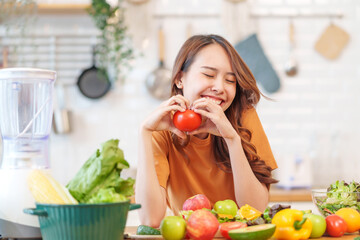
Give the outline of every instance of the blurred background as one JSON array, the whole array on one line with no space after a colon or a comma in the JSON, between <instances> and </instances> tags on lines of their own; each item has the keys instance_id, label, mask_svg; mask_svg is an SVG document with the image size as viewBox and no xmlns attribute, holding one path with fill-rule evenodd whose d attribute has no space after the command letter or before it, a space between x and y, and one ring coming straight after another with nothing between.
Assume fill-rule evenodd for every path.
<instances>
[{"instance_id":1,"label":"blurred background","mask_svg":"<svg viewBox=\"0 0 360 240\"><path fill-rule=\"evenodd\" d=\"M101 39L103 32L95 23L86 9L90 7L92 2L88 0L60 0L18 1L4 0L0 9L0 67L33 67L57 70L58 75L55 87L54 110L63 109L68 113L70 128L53 130L51 137L50 154L52 171L55 178L65 184L102 143L111 138L120 139L120 144L131 167L125 174L135 177L138 153L138 129L141 122L162 101L152 95L146 85L150 74L159 67L159 49L164 49L164 66L170 70L181 44L192 34L221 34L246 56L250 56L249 64L253 61L252 56L258 60L253 67L261 90L270 100L263 98L256 107L279 167L274 173L279 181L278 188L295 188L326 187L335 180L359 181L360 165L358 147L360 132L360 99L358 95L360 87L360 49L359 44L360 2L355 0L169 0L138 0L108 1L111 7L120 7L115 19L104 21L110 24L111 20L118 21L128 29L121 29L127 38L120 43L132 49L133 57L128 59L129 69L124 62L117 65L119 72L109 70L111 89L99 99L91 99L84 96L77 85L78 78L84 70L92 66L92 49ZM97 0L98 4L106 4L105 0ZM159 29L163 35L159 40Z\"/></svg>"}]
</instances>

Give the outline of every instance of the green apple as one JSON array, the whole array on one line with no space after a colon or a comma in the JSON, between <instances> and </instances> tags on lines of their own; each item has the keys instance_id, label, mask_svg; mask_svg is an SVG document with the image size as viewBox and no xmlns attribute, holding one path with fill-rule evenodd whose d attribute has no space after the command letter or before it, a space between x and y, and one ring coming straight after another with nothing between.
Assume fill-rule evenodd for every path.
<instances>
[{"instance_id":1,"label":"green apple","mask_svg":"<svg viewBox=\"0 0 360 240\"><path fill-rule=\"evenodd\" d=\"M221 201L217 201L214 206L214 210L219 214L221 214L230 215L234 217L237 213L238 209L237 205L233 200L227 199L228 200Z\"/></svg>"},{"instance_id":2,"label":"green apple","mask_svg":"<svg viewBox=\"0 0 360 240\"><path fill-rule=\"evenodd\" d=\"M186 230L186 223L184 219L182 217L178 216L167 216L161 221L160 228L161 233L164 239L169 240L179 240L184 238Z\"/></svg>"},{"instance_id":3,"label":"green apple","mask_svg":"<svg viewBox=\"0 0 360 240\"><path fill-rule=\"evenodd\" d=\"M312 231L310 237L311 238L318 238L322 236L325 233L326 229L326 222L324 217L316 214L306 213L308 214L304 214L304 217L306 217L311 221L312 225Z\"/></svg>"}]
</instances>

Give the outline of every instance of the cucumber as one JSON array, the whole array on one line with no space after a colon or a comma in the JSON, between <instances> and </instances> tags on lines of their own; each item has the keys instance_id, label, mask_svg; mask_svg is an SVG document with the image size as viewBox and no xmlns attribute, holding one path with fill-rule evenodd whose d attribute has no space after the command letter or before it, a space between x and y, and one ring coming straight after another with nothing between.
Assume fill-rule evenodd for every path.
<instances>
[{"instance_id":1,"label":"cucumber","mask_svg":"<svg viewBox=\"0 0 360 240\"><path fill-rule=\"evenodd\" d=\"M232 230L229 231L229 235L231 239L238 240L253 240L251 239L258 240L265 240L271 238L275 231L276 225L274 224L263 224L259 225L256 225L238 229Z\"/></svg>"},{"instance_id":2,"label":"cucumber","mask_svg":"<svg viewBox=\"0 0 360 240\"><path fill-rule=\"evenodd\" d=\"M161 234L160 230L153 228L149 226L143 225L139 225L137 229L136 235L137 234L138 235L161 235Z\"/></svg>"}]
</instances>

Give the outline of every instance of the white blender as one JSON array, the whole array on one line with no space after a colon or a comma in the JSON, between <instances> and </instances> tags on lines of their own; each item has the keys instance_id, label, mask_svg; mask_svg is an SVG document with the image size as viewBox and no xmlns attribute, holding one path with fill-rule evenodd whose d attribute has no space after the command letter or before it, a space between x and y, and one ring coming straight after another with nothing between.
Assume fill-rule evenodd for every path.
<instances>
[{"instance_id":1,"label":"white blender","mask_svg":"<svg viewBox=\"0 0 360 240\"><path fill-rule=\"evenodd\" d=\"M34 200L28 188L27 181L28 173L33 169L49 169L49 153L48 151L53 109L52 101L54 84L56 77L56 72L42 69L22 68L8 68L0 70L0 130L2 137L2 158L0 164L0 238L19 239L40 239L41 235L37 218L23 213L23 208L35 207Z\"/></svg>"}]
</instances>

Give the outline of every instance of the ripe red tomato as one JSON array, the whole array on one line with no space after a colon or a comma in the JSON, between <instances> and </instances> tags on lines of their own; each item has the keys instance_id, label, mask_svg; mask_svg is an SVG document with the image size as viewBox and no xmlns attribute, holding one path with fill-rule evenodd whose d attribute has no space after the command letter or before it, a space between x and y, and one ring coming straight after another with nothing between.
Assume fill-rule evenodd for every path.
<instances>
[{"instance_id":1,"label":"ripe red tomato","mask_svg":"<svg viewBox=\"0 0 360 240\"><path fill-rule=\"evenodd\" d=\"M222 236L228 239L231 239L228 233L230 230L234 230L235 229L247 227L247 224L242 222L223 222L225 223L221 223L219 229Z\"/></svg>"},{"instance_id":2,"label":"ripe red tomato","mask_svg":"<svg viewBox=\"0 0 360 240\"><path fill-rule=\"evenodd\" d=\"M183 112L178 111L174 114L173 118L173 122L175 126L175 127L182 131L190 132L198 128L201 124L202 119L200 114L194 112L194 111L188 109Z\"/></svg>"},{"instance_id":3,"label":"ripe red tomato","mask_svg":"<svg viewBox=\"0 0 360 240\"><path fill-rule=\"evenodd\" d=\"M326 226L326 231L330 236L335 237L340 237L344 235L347 230L347 225L344 219L339 216L332 214L334 215L330 215L325 218L327 227Z\"/></svg>"}]
</instances>

